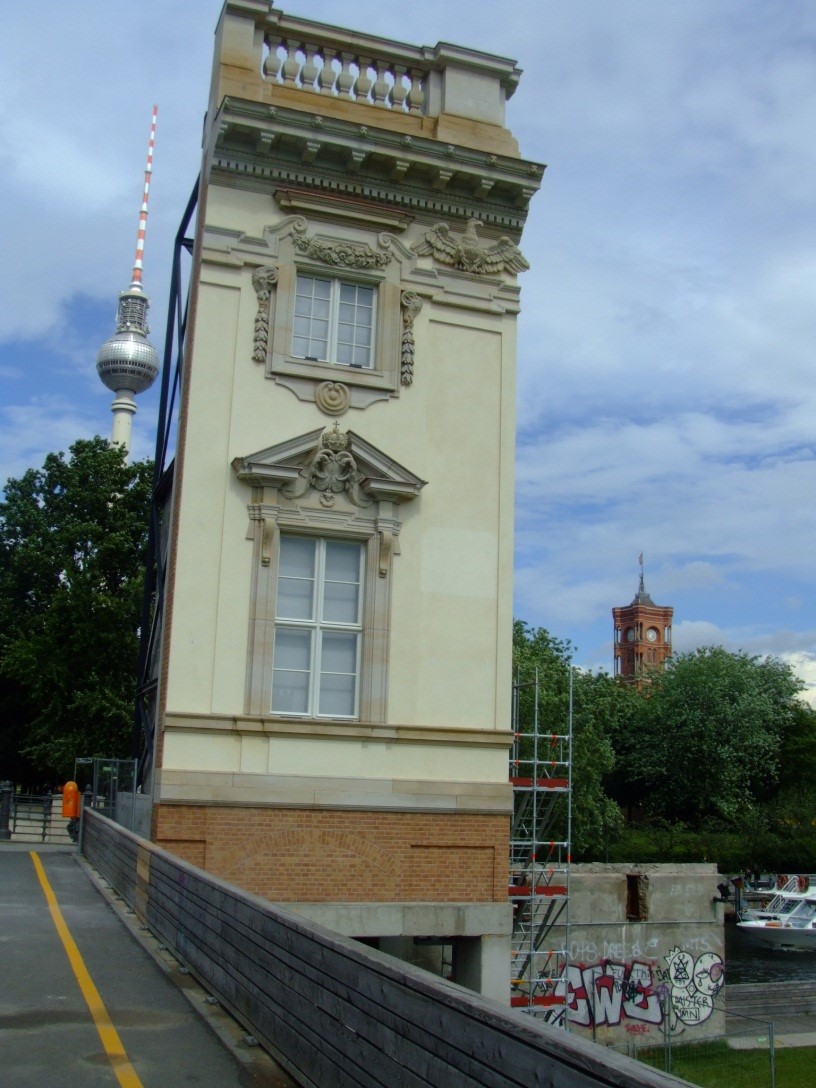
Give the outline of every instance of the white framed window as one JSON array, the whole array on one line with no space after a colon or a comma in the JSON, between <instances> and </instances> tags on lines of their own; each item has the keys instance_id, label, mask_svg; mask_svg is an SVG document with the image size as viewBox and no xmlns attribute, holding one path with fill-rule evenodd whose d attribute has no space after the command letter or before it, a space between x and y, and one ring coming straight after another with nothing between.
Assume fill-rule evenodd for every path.
<instances>
[{"instance_id":1,"label":"white framed window","mask_svg":"<svg viewBox=\"0 0 816 1088\"><path fill-rule=\"evenodd\" d=\"M281 534L277 581L271 703L272 713L319 717L352 718L358 716L363 607L364 546L361 542Z\"/></svg>"},{"instance_id":2,"label":"white framed window","mask_svg":"<svg viewBox=\"0 0 816 1088\"><path fill-rule=\"evenodd\" d=\"M293 357L362 369L372 369L376 313L376 292L374 287L358 283L312 276L298 272L296 278L295 303L292 342Z\"/></svg>"}]
</instances>

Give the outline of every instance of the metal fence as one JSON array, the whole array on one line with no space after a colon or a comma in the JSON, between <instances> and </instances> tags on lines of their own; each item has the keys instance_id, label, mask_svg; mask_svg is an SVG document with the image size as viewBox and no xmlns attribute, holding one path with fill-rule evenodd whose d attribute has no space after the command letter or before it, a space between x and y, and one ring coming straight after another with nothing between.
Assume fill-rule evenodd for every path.
<instances>
[{"instance_id":1,"label":"metal fence","mask_svg":"<svg viewBox=\"0 0 816 1088\"><path fill-rule=\"evenodd\" d=\"M617 1051L646 1064L705 1088L737 1085L741 1088L777 1088L776 1051L773 1022L735 1013L727 1013L727 1030L724 1034L708 1036L702 1039L685 1034L671 1034L671 1017L666 1017L662 1045L639 1043L636 1038L613 1047Z\"/></svg>"},{"instance_id":2,"label":"metal fence","mask_svg":"<svg viewBox=\"0 0 816 1088\"><path fill-rule=\"evenodd\" d=\"M137 761L132 759L80 758L75 761L75 779L91 807L130 830L135 829L135 810Z\"/></svg>"}]
</instances>

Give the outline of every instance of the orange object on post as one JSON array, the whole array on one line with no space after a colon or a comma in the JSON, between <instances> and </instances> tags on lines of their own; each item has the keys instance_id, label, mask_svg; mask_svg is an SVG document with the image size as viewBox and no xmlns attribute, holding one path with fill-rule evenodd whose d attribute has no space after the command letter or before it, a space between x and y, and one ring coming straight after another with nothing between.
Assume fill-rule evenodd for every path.
<instances>
[{"instance_id":1,"label":"orange object on post","mask_svg":"<svg viewBox=\"0 0 816 1088\"><path fill-rule=\"evenodd\" d=\"M79 790L76 782L70 781L65 783L62 793L62 816L75 819L79 817L80 811Z\"/></svg>"}]
</instances>

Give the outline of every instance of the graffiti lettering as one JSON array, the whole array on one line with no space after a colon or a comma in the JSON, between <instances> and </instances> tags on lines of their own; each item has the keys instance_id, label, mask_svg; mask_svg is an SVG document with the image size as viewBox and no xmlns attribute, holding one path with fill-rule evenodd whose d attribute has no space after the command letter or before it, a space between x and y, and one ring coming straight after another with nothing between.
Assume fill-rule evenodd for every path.
<instances>
[{"instance_id":1,"label":"graffiti lettering","mask_svg":"<svg viewBox=\"0 0 816 1088\"><path fill-rule=\"evenodd\" d=\"M664 959L668 966L664 968L653 961L635 960L627 964L611 959L589 966L571 965L567 968L566 999L570 1023L585 1026L616 1026L625 1018L627 1031L646 1032L649 1026L662 1024L665 1010L671 1011L673 1025L697 1025L707 1020L713 1012L713 999L724 983L724 969L722 958L708 951L696 959L688 952L675 947ZM661 1006L661 994L665 996L665 1003Z\"/></svg>"},{"instance_id":2,"label":"graffiti lettering","mask_svg":"<svg viewBox=\"0 0 816 1088\"><path fill-rule=\"evenodd\" d=\"M627 1023L623 1026L626 1032L632 1035L647 1034L649 1030L648 1026L646 1024L634 1023Z\"/></svg>"}]
</instances>

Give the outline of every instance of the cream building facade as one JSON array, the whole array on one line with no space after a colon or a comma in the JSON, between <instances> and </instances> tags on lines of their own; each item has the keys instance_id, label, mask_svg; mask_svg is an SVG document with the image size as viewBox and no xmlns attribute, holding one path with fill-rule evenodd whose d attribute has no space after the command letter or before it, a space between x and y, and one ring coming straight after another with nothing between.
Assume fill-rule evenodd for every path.
<instances>
[{"instance_id":1,"label":"cream building facade","mask_svg":"<svg viewBox=\"0 0 816 1088\"><path fill-rule=\"evenodd\" d=\"M506 1001L511 913L507 898L513 531L515 325L519 307L520 233L543 167L521 159L503 114L520 74L513 62L453 46L413 47L290 17L259 0L228 0L219 21L207 118L169 539L169 565L159 687L152 834L156 842L233 882L407 958L443 940L453 946L454 978Z\"/></svg>"}]
</instances>

